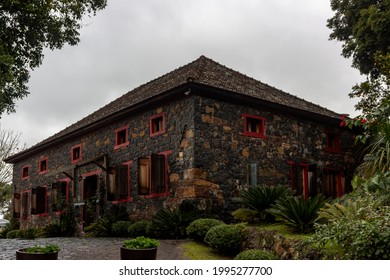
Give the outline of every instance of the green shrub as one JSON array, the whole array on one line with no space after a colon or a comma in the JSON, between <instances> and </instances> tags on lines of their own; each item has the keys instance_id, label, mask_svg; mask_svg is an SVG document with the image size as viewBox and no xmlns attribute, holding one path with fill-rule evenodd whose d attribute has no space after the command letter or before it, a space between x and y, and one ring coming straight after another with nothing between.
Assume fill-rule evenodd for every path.
<instances>
[{"instance_id":1,"label":"green shrub","mask_svg":"<svg viewBox=\"0 0 390 280\"><path fill-rule=\"evenodd\" d=\"M272 208L267 211L275 216L276 220L281 222L292 228L298 232L302 233L306 233L312 230L318 216L318 212L320 208L322 208L327 200L324 196L318 195L306 199L296 196L278 200Z\"/></svg>"},{"instance_id":2,"label":"green shrub","mask_svg":"<svg viewBox=\"0 0 390 280\"><path fill-rule=\"evenodd\" d=\"M60 251L60 247L58 245L54 244L50 244L42 246L38 245L27 248L26 248L25 252L30 253L51 253L58 252Z\"/></svg>"},{"instance_id":3,"label":"green shrub","mask_svg":"<svg viewBox=\"0 0 390 280\"><path fill-rule=\"evenodd\" d=\"M382 206L378 208L364 208L360 209L366 213L364 217L359 216L353 217L344 216L338 219L332 219L326 224L316 224L316 231L311 240L313 242L318 244L323 248L330 245L335 245L339 247L343 250L344 257L348 259L390 259L390 207L386 206Z\"/></svg>"},{"instance_id":4,"label":"green shrub","mask_svg":"<svg viewBox=\"0 0 390 280\"><path fill-rule=\"evenodd\" d=\"M148 225L147 230L148 235L157 237L166 238L186 238L186 229L191 222L198 218L200 214L198 208L188 201L184 201L178 208L172 209L162 209L157 212L154 216L151 223Z\"/></svg>"},{"instance_id":5,"label":"green shrub","mask_svg":"<svg viewBox=\"0 0 390 280\"><path fill-rule=\"evenodd\" d=\"M220 225L212 227L207 233L204 240L206 244L207 244L215 251L222 254L231 255L236 255L241 249L241 244L243 239L241 230L237 227L230 225L222 224L224 225Z\"/></svg>"},{"instance_id":6,"label":"green shrub","mask_svg":"<svg viewBox=\"0 0 390 280\"><path fill-rule=\"evenodd\" d=\"M128 228L132 223L129 221L118 221L114 223L113 222L112 229L113 235L119 237L127 237L128 235Z\"/></svg>"},{"instance_id":7,"label":"green shrub","mask_svg":"<svg viewBox=\"0 0 390 280\"><path fill-rule=\"evenodd\" d=\"M189 237L197 241L199 241L203 242L205 237L207 233L212 227L223 224L223 222L219 220L215 219L207 218L203 218L205 219L198 219L190 223L186 230L188 237Z\"/></svg>"},{"instance_id":8,"label":"green shrub","mask_svg":"<svg viewBox=\"0 0 390 280\"><path fill-rule=\"evenodd\" d=\"M68 207L64 209L64 210L60 215L58 220L51 223L39 230L38 235L40 237L71 237L75 235L77 228L74 211L72 208Z\"/></svg>"},{"instance_id":9,"label":"green shrub","mask_svg":"<svg viewBox=\"0 0 390 280\"><path fill-rule=\"evenodd\" d=\"M246 250L238 254L234 259L237 260L277 260L278 258L276 254L275 256L275 253L269 251L257 249L249 249L251 250Z\"/></svg>"},{"instance_id":10,"label":"green shrub","mask_svg":"<svg viewBox=\"0 0 390 280\"><path fill-rule=\"evenodd\" d=\"M99 218L93 223L85 228L84 230L87 236L94 237L105 237L114 235L112 228L113 224L118 221L129 221L129 217L126 209L124 206L112 205L111 207L103 216Z\"/></svg>"},{"instance_id":11,"label":"green shrub","mask_svg":"<svg viewBox=\"0 0 390 280\"><path fill-rule=\"evenodd\" d=\"M282 199L292 195L290 189L284 186L275 186L259 185L255 187L249 187L241 191L238 198L234 198L234 202L242 204L244 207L237 210L232 213L233 217L238 220L246 222L252 222L257 219L261 220L272 221L273 220L273 216L265 210L270 208L278 199Z\"/></svg>"},{"instance_id":12,"label":"green shrub","mask_svg":"<svg viewBox=\"0 0 390 280\"><path fill-rule=\"evenodd\" d=\"M7 239L14 239L19 237L19 234L20 230L18 229L14 230L12 230L8 231L7 235L6 236Z\"/></svg>"},{"instance_id":13,"label":"green shrub","mask_svg":"<svg viewBox=\"0 0 390 280\"><path fill-rule=\"evenodd\" d=\"M140 236L133 239L124 241L123 246L127 249L141 249L154 248L159 246L159 242L157 240L149 238L147 238L143 236Z\"/></svg>"},{"instance_id":14,"label":"green shrub","mask_svg":"<svg viewBox=\"0 0 390 280\"><path fill-rule=\"evenodd\" d=\"M31 229L25 229L19 230L18 238L23 239L35 239L37 235L37 230L33 228L29 228Z\"/></svg>"},{"instance_id":15,"label":"green shrub","mask_svg":"<svg viewBox=\"0 0 390 280\"><path fill-rule=\"evenodd\" d=\"M128 235L131 237L146 236L147 234L147 228L150 222L146 221L138 221L133 224L131 224L128 228Z\"/></svg>"}]
</instances>

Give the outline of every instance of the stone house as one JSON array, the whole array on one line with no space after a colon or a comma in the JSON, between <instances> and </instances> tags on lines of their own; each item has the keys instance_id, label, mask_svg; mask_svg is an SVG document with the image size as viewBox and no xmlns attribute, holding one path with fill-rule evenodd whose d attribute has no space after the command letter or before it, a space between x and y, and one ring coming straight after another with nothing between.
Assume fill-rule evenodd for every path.
<instances>
[{"instance_id":1,"label":"stone house","mask_svg":"<svg viewBox=\"0 0 390 280\"><path fill-rule=\"evenodd\" d=\"M176 206L184 200L191 200L208 214L228 219L231 208L231 198L237 196L240 188L246 185L269 184L282 184L290 187L305 197L321 193L331 197L341 196L350 189L350 183L356 164L352 132L344 127L340 127L341 115L265 84L226 67L208 58L202 56L196 60L134 89L74 124L32 147L9 157L6 162L14 164L13 182L14 190L14 216L19 218L23 226L44 224L62 211L64 201L75 207L81 227L88 225L100 215L102 210L111 205L125 205L132 219L148 219L161 207Z\"/></svg>"}]
</instances>

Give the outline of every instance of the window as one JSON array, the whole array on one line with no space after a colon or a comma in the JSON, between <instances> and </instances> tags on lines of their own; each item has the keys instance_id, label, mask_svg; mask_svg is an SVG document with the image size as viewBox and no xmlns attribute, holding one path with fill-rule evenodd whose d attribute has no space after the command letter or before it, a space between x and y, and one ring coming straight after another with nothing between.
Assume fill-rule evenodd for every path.
<instances>
[{"instance_id":1,"label":"window","mask_svg":"<svg viewBox=\"0 0 390 280\"><path fill-rule=\"evenodd\" d=\"M130 169L132 162L121 163L122 164L115 167L112 178L110 181L110 186L108 192L107 198L109 201L122 202L131 201L130 190Z\"/></svg>"},{"instance_id":2,"label":"window","mask_svg":"<svg viewBox=\"0 0 390 280\"><path fill-rule=\"evenodd\" d=\"M257 184L257 164L255 163L249 163L247 167L247 177L248 185L252 186L256 186Z\"/></svg>"},{"instance_id":3,"label":"window","mask_svg":"<svg viewBox=\"0 0 390 280\"><path fill-rule=\"evenodd\" d=\"M45 214L46 212L46 208L47 210L46 203L46 187L35 187L37 188L33 188L31 192L31 214L38 214L36 215Z\"/></svg>"},{"instance_id":4,"label":"window","mask_svg":"<svg viewBox=\"0 0 390 280\"><path fill-rule=\"evenodd\" d=\"M68 201L68 182L66 181L59 181L57 182L52 184L51 199L51 208L53 212L55 212L62 211L65 207Z\"/></svg>"},{"instance_id":5,"label":"window","mask_svg":"<svg viewBox=\"0 0 390 280\"><path fill-rule=\"evenodd\" d=\"M340 152L341 145L340 140L339 133L337 132L327 131L326 134L327 138L326 149L328 152L333 152L337 153Z\"/></svg>"},{"instance_id":6,"label":"window","mask_svg":"<svg viewBox=\"0 0 390 280\"><path fill-rule=\"evenodd\" d=\"M115 144L114 149L117 149L128 145L129 144L128 137L128 126L124 126L115 130Z\"/></svg>"},{"instance_id":7,"label":"window","mask_svg":"<svg viewBox=\"0 0 390 280\"><path fill-rule=\"evenodd\" d=\"M139 186L138 193L141 195L148 195L153 196L166 195L168 191L168 184L167 177L168 179L167 164L167 158L166 154L154 154L146 158L139 158Z\"/></svg>"},{"instance_id":8,"label":"window","mask_svg":"<svg viewBox=\"0 0 390 280\"><path fill-rule=\"evenodd\" d=\"M265 119L257 116L247 115L248 114L243 114L244 122L244 130L243 135L251 137L260 138L266 138L264 126Z\"/></svg>"},{"instance_id":9,"label":"window","mask_svg":"<svg viewBox=\"0 0 390 280\"><path fill-rule=\"evenodd\" d=\"M82 155L81 144L74 146L71 148L71 162L74 163L80 162L82 159Z\"/></svg>"},{"instance_id":10,"label":"window","mask_svg":"<svg viewBox=\"0 0 390 280\"><path fill-rule=\"evenodd\" d=\"M39 160L38 166L39 174L42 174L47 172L48 170L48 159L46 158Z\"/></svg>"},{"instance_id":11,"label":"window","mask_svg":"<svg viewBox=\"0 0 390 280\"><path fill-rule=\"evenodd\" d=\"M16 218L20 218L21 206L21 197L20 193L14 193L13 208L13 217Z\"/></svg>"},{"instance_id":12,"label":"window","mask_svg":"<svg viewBox=\"0 0 390 280\"><path fill-rule=\"evenodd\" d=\"M23 167L22 170L22 179L27 179L29 176L29 165L27 165Z\"/></svg>"},{"instance_id":13,"label":"window","mask_svg":"<svg viewBox=\"0 0 390 280\"><path fill-rule=\"evenodd\" d=\"M159 135L165 133L165 112L158 114L151 117L150 120L150 135L151 137Z\"/></svg>"}]
</instances>

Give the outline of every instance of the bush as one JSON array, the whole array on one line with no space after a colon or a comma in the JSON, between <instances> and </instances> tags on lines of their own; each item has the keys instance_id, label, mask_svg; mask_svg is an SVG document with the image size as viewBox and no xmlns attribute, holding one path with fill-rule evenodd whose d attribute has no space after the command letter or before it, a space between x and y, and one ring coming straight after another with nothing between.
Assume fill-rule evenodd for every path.
<instances>
[{"instance_id":1,"label":"bush","mask_svg":"<svg viewBox=\"0 0 390 280\"><path fill-rule=\"evenodd\" d=\"M18 238L23 239L35 239L37 235L37 230L33 228L29 228L31 229L25 229L19 230Z\"/></svg>"},{"instance_id":2,"label":"bush","mask_svg":"<svg viewBox=\"0 0 390 280\"><path fill-rule=\"evenodd\" d=\"M7 232L6 238L9 239L14 239L19 237L19 234L20 230L18 229L14 230L11 230Z\"/></svg>"},{"instance_id":3,"label":"bush","mask_svg":"<svg viewBox=\"0 0 390 280\"><path fill-rule=\"evenodd\" d=\"M246 222L253 222L257 219L261 220L272 221L273 220L273 216L265 210L270 208L278 199L282 199L292 195L290 189L284 186L275 186L259 185L255 187L249 187L246 189L241 191L238 198L234 198L234 202L239 203L244 205L244 208L240 208L232 213L233 217L238 220Z\"/></svg>"},{"instance_id":4,"label":"bush","mask_svg":"<svg viewBox=\"0 0 390 280\"><path fill-rule=\"evenodd\" d=\"M75 235L77 227L75 219L74 209L68 207L64 209L64 210L60 215L58 221L53 222L44 227L39 231L38 236L41 237L71 237Z\"/></svg>"},{"instance_id":5,"label":"bush","mask_svg":"<svg viewBox=\"0 0 390 280\"><path fill-rule=\"evenodd\" d=\"M223 222L219 220L215 219L207 218L203 218L205 219L198 219L190 223L186 230L188 237L189 237L197 241L199 241L203 242L205 237L207 233L212 227L223 224Z\"/></svg>"},{"instance_id":6,"label":"bush","mask_svg":"<svg viewBox=\"0 0 390 280\"><path fill-rule=\"evenodd\" d=\"M331 219L328 224L316 225L316 232L310 241L317 243L322 247L332 245L339 246L343 251L345 258L350 259L386 259L390 259L390 207L386 206L373 209L360 209L367 214L362 218L358 216L354 217L350 217L346 216L339 219Z\"/></svg>"},{"instance_id":7,"label":"bush","mask_svg":"<svg viewBox=\"0 0 390 280\"><path fill-rule=\"evenodd\" d=\"M112 228L113 224L118 221L129 221L129 217L126 209L124 206L112 205L111 207L103 216L99 218L93 223L85 228L86 235L92 237L105 237L114 235Z\"/></svg>"},{"instance_id":8,"label":"bush","mask_svg":"<svg viewBox=\"0 0 390 280\"><path fill-rule=\"evenodd\" d=\"M186 238L186 229L191 222L198 218L200 214L198 209L191 202L187 201L183 201L181 205L177 208L173 209L162 209L157 212L154 216L152 220L147 229L147 233L152 236L164 238Z\"/></svg>"},{"instance_id":9,"label":"bush","mask_svg":"<svg viewBox=\"0 0 390 280\"><path fill-rule=\"evenodd\" d=\"M159 241L154 239L143 237L145 236L139 236L139 237L129 240L125 240L123 244L123 247L127 249L142 249L155 248L159 246Z\"/></svg>"},{"instance_id":10,"label":"bush","mask_svg":"<svg viewBox=\"0 0 390 280\"><path fill-rule=\"evenodd\" d=\"M235 260L276 260L279 258L274 253L269 251L257 249L249 249L251 250L246 250L238 254L234 259Z\"/></svg>"},{"instance_id":11,"label":"bush","mask_svg":"<svg viewBox=\"0 0 390 280\"><path fill-rule=\"evenodd\" d=\"M133 224L131 224L128 228L128 235L131 237L146 236L147 234L147 228L150 222L146 221L138 221Z\"/></svg>"},{"instance_id":12,"label":"bush","mask_svg":"<svg viewBox=\"0 0 390 280\"><path fill-rule=\"evenodd\" d=\"M296 231L302 233L306 233L312 230L318 216L318 212L320 208L322 208L327 200L323 195L317 195L306 199L296 196L283 199L277 201L275 205L268 211L273 214L276 218L276 220L281 222L292 228Z\"/></svg>"},{"instance_id":13,"label":"bush","mask_svg":"<svg viewBox=\"0 0 390 280\"><path fill-rule=\"evenodd\" d=\"M237 227L230 225L222 224L224 225L220 225L212 227L207 233L204 240L206 244L208 244L212 249L218 253L229 255L236 255L241 249L241 244L243 239L241 230Z\"/></svg>"},{"instance_id":14,"label":"bush","mask_svg":"<svg viewBox=\"0 0 390 280\"><path fill-rule=\"evenodd\" d=\"M127 237L128 235L128 228L132 223L129 221L118 221L114 223L113 222L112 228L112 232L114 236L119 237Z\"/></svg>"}]
</instances>

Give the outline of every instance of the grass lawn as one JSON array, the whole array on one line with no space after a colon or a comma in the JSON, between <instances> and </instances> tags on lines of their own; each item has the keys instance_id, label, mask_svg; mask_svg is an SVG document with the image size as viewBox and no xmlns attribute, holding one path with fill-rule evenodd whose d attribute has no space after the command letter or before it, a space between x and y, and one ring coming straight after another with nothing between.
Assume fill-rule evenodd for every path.
<instances>
[{"instance_id":1,"label":"grass lawn","mask_svg":"<svg viewBox=\"0 0 390 280\"><path fill-rule=\"evenodd\" d=\"M231 260L232 258L217 254L212 251L207 245L193 241L190 242L185 244L181 246L184 250L184 255L188 257L192 260Z\"/></svg>"},{"instance_id":2,"label":"grass lawn","mask_svg":"<svg viewBox=\"0 0 390 280\"><path fill-rule=\"evenodd\" d=\"M299 233L295 233L287 226L283 224L273 223L271 224L259 224L253 225L261 229L267 230L270 231L274 231L284 236L285 238L290 239L303 240L307 240L311 235L310 233L306 234Z\"/></svg>"}]
</instances>

